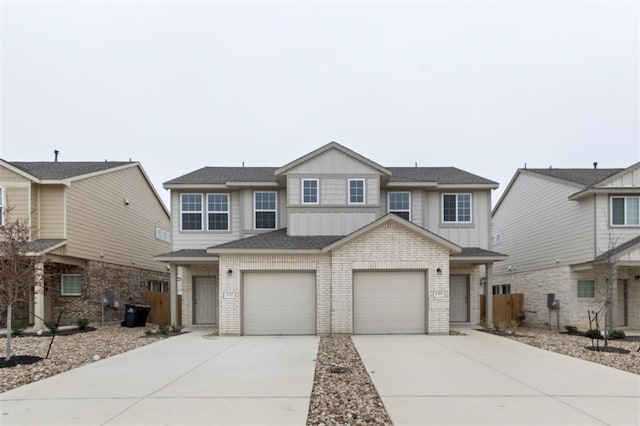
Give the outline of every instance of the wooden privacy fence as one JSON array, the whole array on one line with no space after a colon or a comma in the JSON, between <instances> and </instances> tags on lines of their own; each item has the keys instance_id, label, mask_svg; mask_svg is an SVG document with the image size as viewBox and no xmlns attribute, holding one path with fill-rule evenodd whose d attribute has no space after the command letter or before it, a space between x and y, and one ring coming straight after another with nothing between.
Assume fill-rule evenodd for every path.
<instances>
[{"instance_id":1,"label":"wooden privacy fence","mask_svg":"<svg viewBox=\"0 0 640 426\"><path fill-rule=\"evenodd\" d=\"M171 322L170 299L170 294L152 291L146 291L146 302L151 308L146 322L157 324L164 324L173 325ZM182 296L177 294L177 326L181 326L182 306L181 300Z\"/></svg>"},{"instance_id":2,"label":"wooden privacy fence","mask_svg":"<svg viewBox=\"0 0 640 426\"><path fill-rule=\"evenodd\" d=\"M524 294L507 294L505 295L493 295L493 323L496 324L504 323L508 324L512 320L520 321L520 315L524 309ZM486 319L486 312L485 295L480 295L480 317L481 321Z\"/></svg>"}]
</instances>

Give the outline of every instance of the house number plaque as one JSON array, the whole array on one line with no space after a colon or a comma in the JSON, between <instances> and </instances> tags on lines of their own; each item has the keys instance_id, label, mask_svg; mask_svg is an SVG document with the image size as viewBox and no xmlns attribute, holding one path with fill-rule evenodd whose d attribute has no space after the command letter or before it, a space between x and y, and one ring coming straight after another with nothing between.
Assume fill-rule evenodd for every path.
<instances>
[{"instance_id":1,"label":"house number plaque","mask_svg":"<svg viewBox=\"0 0 640 426\"><path fill-rule=\"evenodd\" d=\"M223 292L223 299L236 299L235 292Z\"/></svg>"}]
</instances>

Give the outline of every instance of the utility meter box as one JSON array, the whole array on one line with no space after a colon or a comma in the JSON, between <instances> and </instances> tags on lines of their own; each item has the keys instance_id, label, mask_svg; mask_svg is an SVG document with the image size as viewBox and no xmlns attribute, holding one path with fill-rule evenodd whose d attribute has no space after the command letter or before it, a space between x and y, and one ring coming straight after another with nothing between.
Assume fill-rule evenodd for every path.
<instances>
[{"instance_id":1,"label":"utility meter box","mask_svg":"<svg viewBox=\"0 0 640 426\"><path fill-rule=\"evenodd\" d=\"M548 309L554 309L556 306L555 297L555 293L548 293L547 296L547 305Z\"/></svg>"}]
</instances>

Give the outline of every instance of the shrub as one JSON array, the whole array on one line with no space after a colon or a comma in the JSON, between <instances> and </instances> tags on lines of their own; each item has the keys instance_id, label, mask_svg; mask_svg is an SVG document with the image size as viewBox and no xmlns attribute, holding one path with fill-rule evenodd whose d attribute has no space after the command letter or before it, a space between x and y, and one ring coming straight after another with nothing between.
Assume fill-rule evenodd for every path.
<instances>
[{"instance_id":1,"label":"shrub","mask_svg":"<svg viewBox=\"0 0 640 426\"><path fill-rule=\"evenodd\" d=\"M578 331L577 327L570 325L565 325L565 327L566 331L570 334L574 334L578 333Z\"/></svg>"},{"instance_id":2,"label":"shrub","mask_svg":"<svg viewBox=\"0 0 640 426\"><path fill-rule=\"evenodd\" d=\"M85 330L87 327L89 322L88 319L84 318L80 318L77 322L77 327L78 325L79 330Z\"/></svg>"},{"instance_id":3,"label":"shrub","mask_svg":"<svg viewBox=\"0 0 640 426\"><path fill-rule=\"evenodd\" d=\"M16 320L12 321L11 326L12 334L17 335L21 335L28 326L27 322L23 320Z\"/></svg>"},{"instance_id":4,"label":"shrub","mask_svg":"<svg viewBox=\"0 0 640 426\"><path fill-rule=\"evenodd\" d=\"M590 329L585 332L585 337L587 337L593 339L600 339L602 336L601 331L598 329Z\"/></svg>"},{"instance_id":5,"label":"shrub","mask_svg":"<svg viewBox=\"0 0 640 426\"><path fill-rule=\"evenodd\" d=\"M158 327L158 333L164 335L168 335L170 332L170 326L167 324L160 324Z\"/></svg>"},{"instance_id":6,"label":"shrub","mask_svg":"<svg viewBox=\"0 0 640 426\"><path fill-rule=\"evenodd\" d=\"M145 335L147 335L148 336L153 334L153 330L152 330L148 328L146 329L145 330Z\"/></svg>"},{"instance_id":7,"label":"shrub","mask_svg":"<svg viewBox=\"0 0 640 426\"><path fill-rule=\"evenodd\" d=\"M626 338L626 335L623 330L622 330L616 329L618 330L614 330L609 333L609 339L614 340L622 340Z\"/></svg>"},{"instance_id":8,"label":"shrub","mask_svg":"<svg viewBox=\"0 0 640 426\"><path fill-rule=\"evenodd\" d=\"M48 330L52 333L56 333L56 332L58 328L58 324L52 321L45 321L44 323Z\"/></svg>"},{"instance_id":9,"label":"shrub","mask_svg":"<svg viewBox=\"0 0 640 426\"><path fill-rule=\"evenodd\" d=\"M175 324L172 324L171 327L171 332L174 333L180 333L181 329L181 327L179 327Z\"/></svg>"}]
</instances>

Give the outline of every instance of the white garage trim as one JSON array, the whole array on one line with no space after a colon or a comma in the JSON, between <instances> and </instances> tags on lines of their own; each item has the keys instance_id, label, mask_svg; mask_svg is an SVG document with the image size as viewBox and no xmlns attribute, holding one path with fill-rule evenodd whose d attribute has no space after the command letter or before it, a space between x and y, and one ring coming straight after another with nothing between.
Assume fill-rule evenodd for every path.
<instances>
[{"instance_id":1,"label":"white garage trim","mask_svg":"<svg viewBox=\"0 0 640 426\"><path fill-rule=\"evenodd\" d=\"M311 335L316 334L316 277L315 272L284 272L255 272L243 272L242 302L243 335Z\"/></svg>"},{"instance_id":2,"label":"white garage trim","mask_svg":"<svg viewBox=\"0 0 640 426\"><path fill-rule=\"evenodd\" d=\"M353 327L354 334L426 334L426 271L359 271L353 273L353 314L354 318Z\"/></svg>"}]
</instances>

